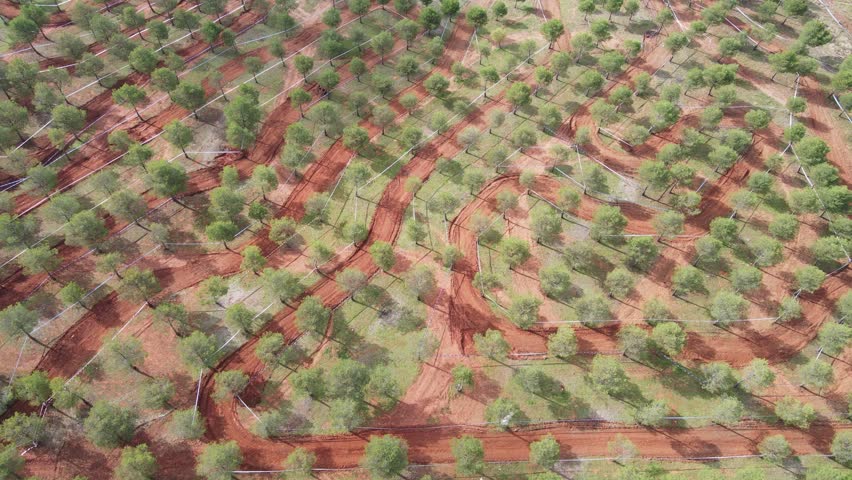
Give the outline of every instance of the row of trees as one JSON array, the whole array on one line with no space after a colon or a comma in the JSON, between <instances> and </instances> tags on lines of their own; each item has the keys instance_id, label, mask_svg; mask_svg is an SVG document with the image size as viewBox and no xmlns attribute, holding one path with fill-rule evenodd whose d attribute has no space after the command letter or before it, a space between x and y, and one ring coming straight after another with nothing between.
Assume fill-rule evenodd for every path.
<instances>
[{"instance_id":1,"label":"row of trees","mask_svg":"<svg viewBox=\"0 0 852 480\"><path fill-rule=\"evenodd\" d=\"M709 416L714 422L727 425L737 424L745 414L745 408L735 395L737 389L749 394L758 394L773 384L775 376L765 359L755 359L738 373L727 363L718 361L700 365L693 375L704 390L713 395L721 395L720 404ZM666 356L674 356L681 352L686 342L686 334L676 323L658 323L651 333L635 325L622 328L618 334L620 347L626 356L636 359L644 359L652 349ZM588 373L589 382L600 392L618 398L629 393L633 387L628 374L615 356L597 355L593 360ZM817 416L813 407L792 397L786 397L776 404L775 412L778 419L787 425L806 429ZM547 396L553 395L559 390L552 388L557 382L538 369L525 368L516 373L516 380L523 389L533 394ZM799 377L806 386L819 389L826 387L834 380L831 365L819 359L812 359L799 369ZM490 330L473 338L479 354L503 362L509 351L509 345L498 331ZM577 353L577 341L572 327L566 325L559 328L548 340L548 352L561 359L569 359ZM663 402L654 401L638 407L635 416L638 423L649 426L661 426L670 408ZM828 324L835 326L822 329L819 341L826 351L838 352L850 341L850 330L836 327L840 324ZM494 415L490 417L495 424L502 425L501 420L513 412L519 412L518 406L504 399L498 399L492 403ZM469 387L468 383L457 380L457 384Z\"/></svg>"}]
</instances>

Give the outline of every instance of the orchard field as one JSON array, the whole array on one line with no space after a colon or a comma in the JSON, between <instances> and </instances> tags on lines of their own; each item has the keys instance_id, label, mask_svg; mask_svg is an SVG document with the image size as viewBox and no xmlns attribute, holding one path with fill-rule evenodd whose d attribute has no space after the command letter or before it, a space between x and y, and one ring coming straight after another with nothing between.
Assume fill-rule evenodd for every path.
<instances>
[{"instance_id":1,"label":"orchard field","mask_svg":"<svg viewBox=\"0 0 852 480\"><path fill-rule=\"evenodd\" d=\"M852 3L836 0L88 0L0 2L0 479L366 479L370 478L851 480L852 476L852 219L852 33Z\"/></svg>"}]
</instances>

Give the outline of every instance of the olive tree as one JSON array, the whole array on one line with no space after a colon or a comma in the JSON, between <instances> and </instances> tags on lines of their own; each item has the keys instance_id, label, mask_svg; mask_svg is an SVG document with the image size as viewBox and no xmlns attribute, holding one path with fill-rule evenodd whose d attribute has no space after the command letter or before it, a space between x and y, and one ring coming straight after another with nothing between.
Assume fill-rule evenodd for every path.
<instances>
[{"instance_id":1,"label":"olive tree","mask_svg":"<svg viewBox=\"0 0 852 480\"><path fill-rule=\"evenodd\" d=\"M384 479L393 478L400 474L408 465L408 446L406 441L398 437L390 435L383 436L371 436L360 464L369 471L374 478Z\"/></svg>"}]
</instances>

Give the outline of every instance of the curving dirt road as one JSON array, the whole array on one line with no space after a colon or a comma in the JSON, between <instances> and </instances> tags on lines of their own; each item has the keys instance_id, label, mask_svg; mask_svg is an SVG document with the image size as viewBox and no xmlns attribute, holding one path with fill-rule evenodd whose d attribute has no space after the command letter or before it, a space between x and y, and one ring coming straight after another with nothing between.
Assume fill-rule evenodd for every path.
<instances>
[{"instance_id":1,"label":"curving dirt road","mask_svg":"<svg viewBox=\"0 0 852 480\"><path fill-rule=\"evenodd\" d=\"M449 330L466 352L473 353L472 335L491 329L500 330L516 352L545 352L548 329L520 330L506 319L496 315L472 282L477 270L477 247L476 236L466 225L476 212L496 215L495 198L500 191L507 190L523 195L524 189L518 182L518 174L508 174L494 179L463 209L450 225L450 242L460 248L464 256L452 275ZM814 339L822 323L831 316L835 301L845 293L852 276L847 269L830 278L817 293L800 295L803 311L802 319L774 327L768 331L756 331L747 326L730 327L734 334L714 338L711 346L702 335L690 332L686 348L681 358L705 362L723 360L739 367L756 358L764 358L774 363L788 360ZM575 330L581 352L608 352L619 350L616 334L618 326L598 329L580 328ZM636 204L620 203L619 207L628 220L626 232L632 234L656 234L651 221L654 211ZM669 247L661 252L659 264L668 272L661 275L656 266L647 276L667 294L670 290L671 269L677 264L688 264L690 258ZM537 176L532 190L555 204L558 198L558 191L564 184L549 176ZM596 209L605 203L584 195L575 216L590 221ZM704 225L689 223L685 235L705 234L709 225L710 217ZM679 258L669 266L663 260Z\"/></svg>"},{"instance_id":2,"label":"curving dirt road","mask_svg":"<svg viewBox=\"0 0 852 480\"><path fill-rule=\"evenodd\" d=\"M754 453L756 443L769 434L784 433L796 454L825 452L835 431L851 427L847 425L817 424L807 431L746 423L732 429L717 427L654 430L603 423L559 423L508 432L494 432L479 427L441 426L399 427L380 430L360 429L355 434L263 440L250 434L238 421L236 401L225 405L216 404L211 400L212 375L205 377L201 408L208 421L208 439L236 439L246 458L245 468L276 468L293 446L303 446L317 452L322 467L349 467L357 464L369 435L392 433L409 441L411 462L420 463L451 462L449 441L462 434L471 434L485 440L487 460L524 460L528 458L527 445L547 433L554 434L562 445L562 456L595 456L606 450L606 444L616 433L622 433L639 446L642 456L689 457ZM484 113L500 104L493 101L455 125L446 135L429 142L402 170L383 193L377 205L366 246L377 240L393 241L397 238L411 195L402 188L406 179L413 176L428 180L438 156L450 157L462 149L452 140L457 132L470 125L484 126ZM475 238L463 227L465 218L479 207L485 208L498 187L519 189L514 176L504 176L489 184L475 202L465 207L452 225L450 237L462 247L466 258L453 276L453 307L450 322L459 338L493 325L493 320L482 315L494 316L470 283L475 267ZM252 352L252 340L221 362L218 369L239 369L256 374L251 377L254 384L264 382L258 372L259 364ZM344 302L347 296L327 277L311 287L307 293L320 296L326 305L333 306ZM334 266L332 271L337 272L346 267L355 267L371 275L378 270L362 247ZM631 220L629 230L649 234L650 212L637 206L635 210L625 205L622 209ZM291 310L287 309L275 317L268 328L292 338L296 335ZM314 177L306 175L305 187L289 197L285 208L298 216L303 201L314 189ZM843 276L830 279L821 293L833 298L850 280L847 272ZM546 176L536 179L536 191L546 195L554 193L559 184ZM341 149L328 152L323 158L335 165L351 153ZM584 196L579 215L590 216L598 204ZM732 189L749 174L746 166L744 175L735 169L729 176ZM182 284L191 283L193 278L165 282L169 291L179 291ZM180 265L174 265L175 272L157 269L161 281L171 275L184 276ZM721 185L716 196L705 195L705 200L724 198L730 187ZM448 53L463 51L463 38L448 45ZM688 224L692 232L707 227L703 220L695 219ZM222 268L229 268L233 261L230 254L222 254ZM830 303L814 298L814 305L830 309ZM317 163L315 175L329 166ZM806 317L811 318L817 312L806 307ZM602 157L619 156L601 149ZM514 346L518 331L514 329L510 337ZM102 311L96 318L113 312ZM457 300L470 303L457 306ZM733 358L738 351L729 351ZM59 356L50 363L61 361Z\"/></svg>"}]
</instances>

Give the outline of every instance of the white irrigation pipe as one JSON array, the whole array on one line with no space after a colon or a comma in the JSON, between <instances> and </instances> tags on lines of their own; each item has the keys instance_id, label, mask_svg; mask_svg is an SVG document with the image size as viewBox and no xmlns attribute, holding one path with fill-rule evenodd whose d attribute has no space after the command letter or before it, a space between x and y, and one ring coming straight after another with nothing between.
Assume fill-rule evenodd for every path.
<instances>
[{"instance_id":1,"label":"white irrigation pipe","mask_svg":"<svg viewBox=\"0 0 852 480\"><path fill-rule=\"evenodd\" d=\"M796 158L800 165L800 168L808 183L811 188L814 192L823 208L823 209L827 209L827 207L813 183L807 173L803 163L795 151L791 144L789 147L796 157ZM847 258L847 263L852 262L852 258L849 253L841 241L841 249L842 247ZM835 235L837 235L830 223L829 224L830 228Z\"/></svg>"},{"instance_id":2,"label":"white irrigation pipe","mask_svg":"<svg viewBox=\"0 0 852 480\"><path fill-rule=\"evenodd\" d=\"M614 132L602 127L598 127L598 131L602 131L616 140L621 143L631 148L636 146L625 140L619 136Z\"/></svg>"},{"instance_id":3,"label":"white irrigation pipe","mask_svg":"<svg viewBox=\"0 0 852 480\"><path fill-rule=\"evenodd\" d=\"M831 95L835 102L838 106L841 111L850 123L852 123L852 119L846 111L835 94L833 92L832 95Z\"/></svg>"},{"instance_id":4,"label":"white irrigation pipe","mask_svg":"<svg viewBox=\"0 0 852 480\"><path fill-rule=\"evenodd\" d=\"M763 30L767 30L764 26L759 23L755 21L748 15L738 6L733 7L741 14L751 23ZM789 39L781 35L776 32L775 36L784 40L788 40Z\"/></svg>"},{"instance_id":5,"label":"white irrigation pipe","mask_svg":"<svg viewBox=\"0 0 852 480\"><path fill-rule=\"evenodd\" d=\"M398 163L406 156L414 150L422 146L439 132L433 131L403 153L393 162L380 172L364 183L361 188L365 187L383 175ZM487 91L493 88L505 80L516 70L525 64L525 62L518 62L520 63L504 75L496 82L487 88L470 102L465 107L469 107L474 104L487 93ZM463 114L457 113L445 121L448 124ZM546 45L526 58L530 58L535 55L548 48Z\"/></svg>"},{"instance_id":6,"label":"white irrigation pipe","mask_svg":"<svg viewBox=\"0 0 852 480\"><path fill-rule=\"evenodd\" d=\"M463 65L465 61L470 50L471 45L476 41L478 45L477 35L477 31L475 29L474 32L469 41L462 58L461 62Z\"/></svg>"},{"instance_id":7,"label":"white irrigation pipe","mask_svg":"<svg viewBox=\"0 0 852 480\"><path fill-rule=\"evenodd\" d=\"M662 236L659 234L612 234L608 235L602 235L602 237L619 237L623 238L644 237L648 237L652 238ZM689 238L689 239L705 237L707 234L681 234L677 235L668 236L667 238Z\"/></svg>"},{"instance_id":8,"label":"white irrigation pipe","mask_svg":"<svg viewBox=\"0 0 852 480\"><path fill-rule=\"evenodd\" d=\"M43 328L48 326L53 322L62 316L75 305L71 305L62 310L58 313L33 329L30 334L33 334ZM85 299L89 297L115 277L114 273L110 273L105 280L85 294L82 299ZM124 270L125 270L151 253L162 247L158 246L154 247L124 266ZM92 252L90 250L87 254Z\"/></svg>"},{"instance_id":9,"label":"white irrigation pipe","mask_svg":"<svg viewBox=\"0 0 852 480\"><path fill-rule=\"evenodd\" d=\"M665 3L672 13L676 22L680 28L683 32L687 31L687 29L680 19L668 0L664 0Z\"/></svg>"},{"instance_id":10,"label":"white irrigation pipe","mask_svg":"<svg viewBox=\"0 0 852 480\"><path fill-rule=\"evenodd\" d=\"M202 368L199 372L199 377L196 395L195 402L192 414L191 422L191 426L194 425L198 409L198 405L200 398L200 391L203 375L202 376L204 369Z\"/></svg>"},{"instance_id":11,"label":"white irrigation pipe","mask_svg":"<svg viewBox=\"0 0 852 480\"><path fill-rule=\"evenodd\" d=\"M134 117L133 115L129 114L127 116L115 125L106 131L99 134L93 137L82 144L64 153L66 156L79 150L95 139L114 130ZM195 114L195 112L199 111L205 108L213 103L219 99L224 97L226 95L224 94L219 95L197 109L192 113L186 115L180 120L185 120ZM355 48L353 48L323 63L318 67L311 72L310 73L312 74L318 71L323 66L337 58L349 52ZM165 95L143 108L140 112L141 113L151 108L158 103L169 96ZM125 155L123 154L117 157L103 166L93 171L86 175L87 176L96 173L119 158L123 157ZM288 59L294 56L319 40L317 39L306 45L287 57ZM280 64L284 64L284 60L279 61L274 63L274 64L258 74L258 76L270 70ZM162 135L162 132L158 132L158 133L151 137L143 141L142 144L146 144L152 141ZM285 92L304 82L302 80L291 86L286 89ZM241 34L259 23L260 22L256 22L239 33ZM26 211L21 214L22 215L26 213L32 209L38 206L44 202L40 202ZM225 93L229 93L239 88L239 85L231 88ZM372 40L373 36L369 39L365 40L359 47L364 45ZM338 27L339 29L354 22L354 19L345 24ZM249 78L241 83L240 85L250 82L253 78ZM278 98L284 92L280 92L272 98ZM224 15L225 16L229 15L239 9L236 9ZM191 71L200 66L200 64L191 68L189 71ZM97 120L90 125L83 129L84 130L91 127ZM378 7L368 13L371 13L376 11L380 8ZM273 99L270 99L260 105L264 105ZM185 38L188 34L175 41L179 41L180 39ZM188 73L188 72L182 72L181 75ZM76 181L69 185L69 186L78 182ZM106 113L99 118L99 119L106 115ZM27 179L24 178L20 183ZM210 48L203 50L205 52ZM126 64L122 69L127 67ZM217 56L221 55L220 52ZM91 84L97 83L96 81ZM296 28L299 26L290 28ZM165 44L161 49L165 47ZM100 78L106 78L105 76ZM286 30L281 33L288 31ZM396 28L394 26L392 29Z\"/></svg>"},{"instance_id":12,"label":"white irrigation pipe","mask_svg":"<svg viewBox=\"0 0 852 480\"><path fill-rule=\"evenodd\" d=\"M737 30L737 32L745 34L746 38L752 42L756 47L761 43L756 40L752 38L735 24L727 17L725 17L725 21L736 30Z\"/></svg>"},{"instance_id":13,"label":"white irrigation pipe","mask_svg":"<svg viewBox=\"0 0 852 480\"><path fill-rule=\"evenodd\" d=\"M723 322L713 320L693 319L666 319L652 320L656 323L664 323L668 322L677 323L695 323L699 324L704 323L710 324L727 323L744 323L770 321L776 321L778 317L758 317L754 318L735 319ZM588 323L595 324L610 323L608 324L629 323L633 323L635 320L612 319L607 320L584 320L586 321L576 320L572 321L568 320L539 321L534 324L538 325L575 324L580 324L584 325ZM649 319L638 319L639 322L649 322Z\"/></svg>"},{"instance_id":14,"label":"white irrigation pipe","mask_svg":"<svg viewBox=\"0 0 852 480\"><path fill-rule=\"evenodd\" d=\"M794 85L794 91L793 98L796 98L798 94L799 85L801 76L797 74ZM794 116L792 111L790 111L789 114L789 127L792 127L793 125Z\"/></svg>"},{"instance_id":15,"label":"white irrigation pipe","mask_svg":"<svg viewBox=\"0 0 852 480\"><path fill-rule=\"evenodd\" d=\"M544 8L541 0L537 0L539 7L539 12L541 15L542 18L546 23L547 19L547 18L544 12Z\"/></svg>"},{"instance_id":16,"label":"white irrigation pipe","mask_svg":"<svg viewBox=\"0 0 852 480\"><path fill-rule=\"evenodd\" d=\"M849 30L842 24L830 9L827 4L825 4L823 0L817 0L824 8L830 16L837 24L837 25L841 27L848 37L850 34Z\"/></svg>"},{"instance_id":17,"label":"white irrigation pipe","mask_svg":"<svg viewBox=\"0 0 852 480\"><path fill-rule=\"evenodd\" d=\"M70 377L64 382L63 386L67 386L69 382L70 382L75 378L87 367L96 359L103 350L102 346L87 362ZM147 305L147 303L143 303L140 307L130 318L110 339L111 340L116 338L145 308Z\"/></svg>"},{"instance_id":18,"label":"white irrigation pipe","mask_svg":"<svg viewBox=\"0 0 852 480\"><path fill-rule=\"evenodd\" d=\"M562 171L559 167L554 167L554 170L558 171L561 174L576 184L576 185L585 190L585 186L569 175L568 175Z\"/></svg>"},{"instance_id":19,"label":"white irrigation pipe","mask_svg":"<svg viewBox=\"0 0 852 480\"><path fill-rule=\"evenodd\" d=\"M260 419L256 413L248 406L238 394L235 394L235 396L240 402L255 418L255 419L259 421Z\"/></svg>"},{"instance_id":20,"label":"white irrigation pipe","mask_svg":"<svg viewBox=\"0 0 852 480\"><path fill-rule=\"evenodd\" d=\"M597 163L618 177L626 184L635 188L637 188L641 185L639 183L633 180L628 178L614 170L604 163L588 153L584 151L583 154ZM567 139L560 135L553 135L553 137L560 141L569 147L572 147L578 149L578 156L579 154L579 146L573 143Z\"/></svg>"},{"instance_id":21,"label":"white irrigation pipe","mask_svg":"<svg viewBox=\"0 0 852 480\"><path fill-rule=\"evenodd\" d=\"M15 365L11 373L9 378L8 383L11 388L15 379L16 373L20 364L21 358L30 337L24 337L17 358ZM31 336L33 332L30 332Z\"/></svg>"}]
</instances>

